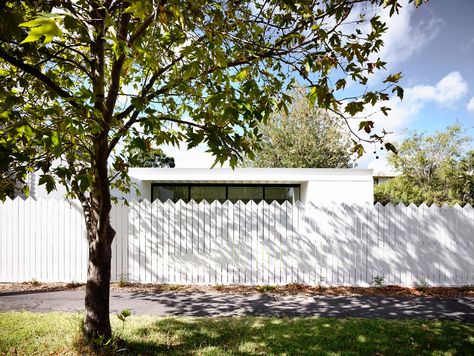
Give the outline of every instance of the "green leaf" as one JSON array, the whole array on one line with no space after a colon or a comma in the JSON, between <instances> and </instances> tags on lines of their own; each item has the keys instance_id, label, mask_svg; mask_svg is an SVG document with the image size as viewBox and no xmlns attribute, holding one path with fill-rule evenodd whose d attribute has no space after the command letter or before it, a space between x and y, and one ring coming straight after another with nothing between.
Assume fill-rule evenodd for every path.
<instances>
[{"instance_id":1,"label":"green leaf","mask_svg":"<svg viewBox=\"0 0 474 356\"><path fill-rule=\"evenodd\" d=\"M388 116L388 111L392 110L391 109L391 108L383 106L382 108L381 106L381 109L382 113L386 116Z\"/></svg>"},{"instance_id":2,"label":"green leaf","mask_svg":"<svg viewBox=\"0 0 474 356\"><path fill-rule=\"evenodd\" d=\"M402 100L404 96L404 92L403 88L402 88L399 86L395 86L392 90L392 92L396 92L398 97Z\"/></svg>"},{"instance_id":3,"label":"green leaf","mask_svg":"<svg viewBox=\"0 0 474 356\"><path fill-rule=\"evenodd\" d=\"M370 133L371 131L374 127L374 122L372 121L361 121L359 124L359 130L363 130L362 129L367 133Z\"/></svg>"},{"instance_id":4,"label":"green leaf","mask_svg":"<svg viewBox=\"0 0 474 356\"><path fill-rule=\"evenodd\" d=\"M402 73L400 72L398 73L389 75L383 82L386 83L397 83L402 77Z\"/></svg>"},{"instance_id":5,"label":"green leaf","mask_svg":"<svg viewBox=\"0 0 474 356\"><path fill-rule=\"evenodd\" d=\"M146 4L144 0L135 0L135 2L124 10L125 13L130 13L137 17L141 19L145 19L147 15L146 8Z\"/></svg>"},{"instance_id":6,"label":"green leaf","mask_svg":"<svg viewBox=\"0 0 474 356\"><path fill-rule=\"evenodd\" d=\"M18 26L24 27L31 28L31 29L28 35L21 43L22 44L32 42L39 40L43 35L45 38L43 43L46 44L51 42L55 36L62 37L62 32L56 23L57 20L62 18L58 16L54 17L50 17L42 16L30 21L22 23Z\"/></svg>"},{"instance_id":7,"label":"green leaf","mask_svg":"<svg viewBox=\"0 0 474 356\"><path fill-rule=\"evenodd\" d=\"M363 155L365 151L363 145L359 143L355 143L353 147L352 152L357 154L359 158Z\"/></svg>"},{"instance_id":8,"label":"green leaf","mask_svg":"<svg viewBox=\"0 0 474 356\"><path fill-rule=\"evenodd\" d=\"M50 175L45 174L41 176L39 180L39 185L45 185L48 193L52 192L55 189L56 185L54 178Z\"/></svg>"},{"instance_id":9,"label":"green leaf","mask_svg":"<svg viewBox=\"0 0 474 356\"><path fill-rule=\"evenodd\" d=\"M398 153L398 152L396 148L392 143L388 142L387 141L384 145L387 151L390 151L396 154Z\"/></svg>"},{"instance_id":10,"label":"green leaf","mask_svg":"<svg viewBox=\"0 0 474 356\"><path fill-rule=\"evenodd\" d=\"M81 192L85 192L90 186L90 178L87 174L83 173L85 174L79 174L77 177L77 178L79 182L79 187L81 191Z\"/></svg>"}]
</instances>

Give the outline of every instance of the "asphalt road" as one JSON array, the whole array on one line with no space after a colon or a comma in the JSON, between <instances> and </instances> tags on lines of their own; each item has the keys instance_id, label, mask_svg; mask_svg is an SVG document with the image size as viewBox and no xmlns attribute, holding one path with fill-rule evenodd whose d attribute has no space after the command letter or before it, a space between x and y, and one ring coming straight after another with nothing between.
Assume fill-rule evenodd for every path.
<instances>
[{"instance_id":1,"label":"asphalt road","mask_svg":"<svg viewBox=\"0 0 474 356\"><path fill-rule=\"evenodd\" d=\"M358 297L308 296L278 296L263 294L239 295L212 293L141 293L111 292L111 312L116 313L124 309L130 309L133 314L161 316L230 316L244 315L346 317L383 318L389 319L408 318L456 320L468 322L474 322L474 298L443 299L428 297L374 297L362 296ZM82 311L84 307L84 291L57 291L55 292L12 292L0 293L0 311L15 310L26 310L34 312L63 311Z\"/></svg>"}]
</instances>

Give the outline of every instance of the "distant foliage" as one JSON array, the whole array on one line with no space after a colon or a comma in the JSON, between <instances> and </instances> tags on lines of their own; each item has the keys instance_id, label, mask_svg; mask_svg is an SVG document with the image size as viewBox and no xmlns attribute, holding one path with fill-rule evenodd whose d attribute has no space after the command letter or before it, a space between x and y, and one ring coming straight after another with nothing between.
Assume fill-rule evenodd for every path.
<instances>
[{"instance_id":1,"label":"distant foliage","mask_svg":"<svg viewBox=\"0 0 474 356\"><path fill-rule=\"evenodd\" d=\"M418 205L422 203L433 204L474 204L474 151L471 145L471 139L460 125L457 124L447 128L445 132L437 132L430 136L418 133L414 133L400 145L398 155L393 154L389 155L389 162L396 170L401 171L402 175L375 187L375 201L385 204L389 202L396 204L401 203L408 204L413 203Z\"/></svg>"},{"instance_id":2,"label":"distant foliage","mask_svg":"<svg viewBox=\"0 0 474 356\"><path fill-rule=\"evenodd\" d=\"M351 148L352 143L349 132L340 120L324 110L312 106L303 87L298 87L289 94L293 99L292 104L285 110L281 110L272 114L267 122L262 122L258 127L261 134L259 148L254 154L253 159L248 159L242 164L245 166L265 168L348 168L353 166L353 154Z\"/></svg>"},{"instance_id":3,"label":"distant foliage","mask_svg":"<svg viewBox=\"0 0 474 356\"><path fill-rule=\"evenodd\" d=\"M175 168L175 163L174 158L166 155L161 149L157 148L152 148L148 150L141 149L133 147L129 147L126 156L126 161L130 167L140 167Z\"/></svg>"}]
</instances>

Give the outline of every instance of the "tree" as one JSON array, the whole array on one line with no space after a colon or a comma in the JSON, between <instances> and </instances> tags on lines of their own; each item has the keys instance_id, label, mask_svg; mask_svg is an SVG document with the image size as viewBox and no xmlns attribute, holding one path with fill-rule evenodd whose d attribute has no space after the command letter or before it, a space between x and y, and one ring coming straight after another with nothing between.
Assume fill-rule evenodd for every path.
<instances>
[{"instance_id":1,"label":"tree","mask_svg":"<svg viewBox=\"0 0 474 356\"><path fill-rule=\"evenodd\" d=\"M166 155L162 150L158 148L142 149L135 147L129 145L127 153L126 161L130 167L158 167L165 168L163 167L174 168L175 164L174 158Z\"/></svg>"},{"instance_id":2,"label":"tree","mask_svg":"<svg viewBox=\"0 0 474 356\"><path fill-rule=\"evenodd\" d=\"M64 185L69 197L80 199L84 213L89 247L89 259L85 301L85 334L87 338L110 338L109 300L111 245L116 233L110 223L111 188L128 189L127 162L118 148L125 142L138 146L187 143L189 148L205 142L216 158L216 165L227 160L234 167L243 154L251 155L259 122L264 121L272 110L285 108L291 98L282 93L292 88L296 75L310 87L310 100L319 107L330 110L343 119L362 111L367 106L389 99L390 90L402 97L402 90L396 83L401 75L389 75L381 90L365 90L368 76L386 64L375 56L383 44L381 37L387 26L377 16L371 14L372 7L389 6L392 15L399 10L398 0L346 0L245 2L241 1L119 0L7 0L0 3L0 64L1 146L9 151L9 168L21 180L28 171L41 171L40 182L50 191L58 184ZM336 98L337 92L345 87L347 78L362 85L361 95L344 101ZM365 140L383 142L383 134L373 133ZM367 119L360 127L371 133L373 123ZM362 145L356 140L355 149L361 153ZM356 28L367 23L364 32ZM349 20L352 26L343 26ZM366 11L368 16L357 15Z\"/></svg>"},{"instance_id":3,"label":"tree","mask_svg":"<svg viewBox=\"0 0 474 356\"><path fill-rule=\"evenodd\" d=\"M401 144L397 155L390 154L388 158L389 162L396 170L400 171L402 175L375 187L375 195L376 201L408 204L412 203L443 204L465 204L474 202L474 150L469 150L471 139L459 124L447 127L445 132L437 132L430 136L422 133L413 133Z\"/></svg>"},{"instance_id":4,"label":"tree","mask_svg":"<svg viewBox=\"0 0 474 356\"><path fill-rule=\"evenodd\" d=\"M290 93L292 101L287 111L281 110L271 114L267 122L259 124L260 136L257 141L258 149L254 154L254 158L243 162L244 166L273 168L282 167L305 168L348 168L353 166L351 160L352 154L350 136L349 131L343 126L343 122L326 111L311 106L304 88L298 87Z\"/></svg>"}]
</instances>

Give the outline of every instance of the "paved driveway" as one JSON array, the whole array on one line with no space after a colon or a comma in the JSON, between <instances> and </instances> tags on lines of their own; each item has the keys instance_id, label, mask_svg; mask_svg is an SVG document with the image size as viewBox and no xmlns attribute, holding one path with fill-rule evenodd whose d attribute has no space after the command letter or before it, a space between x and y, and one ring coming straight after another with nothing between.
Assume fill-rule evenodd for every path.
<instances>
[{"instance_id":1,"label":"paved driveway","mask_svg":"<svg viewBox=\"0 0 474 356\"><path fill-rule=\"evenodd\" d=\"M474 322L474 298L441 299L429 297L370 297L366 296L354 297L298 296L276 296L263 294L243 295L237 295L213 293L162 293L156 294L146 293L111 292L111 312L115 313L127 308L132 310L133 314L146 314L158 316L225 316L248 315L283 316L357 317L396 319L401 318L445 319ZM58 311L82 311L84 303L84 291L60 291L54 292L20 293L0 293L0 311L11 310L26 310L35 312Z\"/></svg>"}]
</instances>

